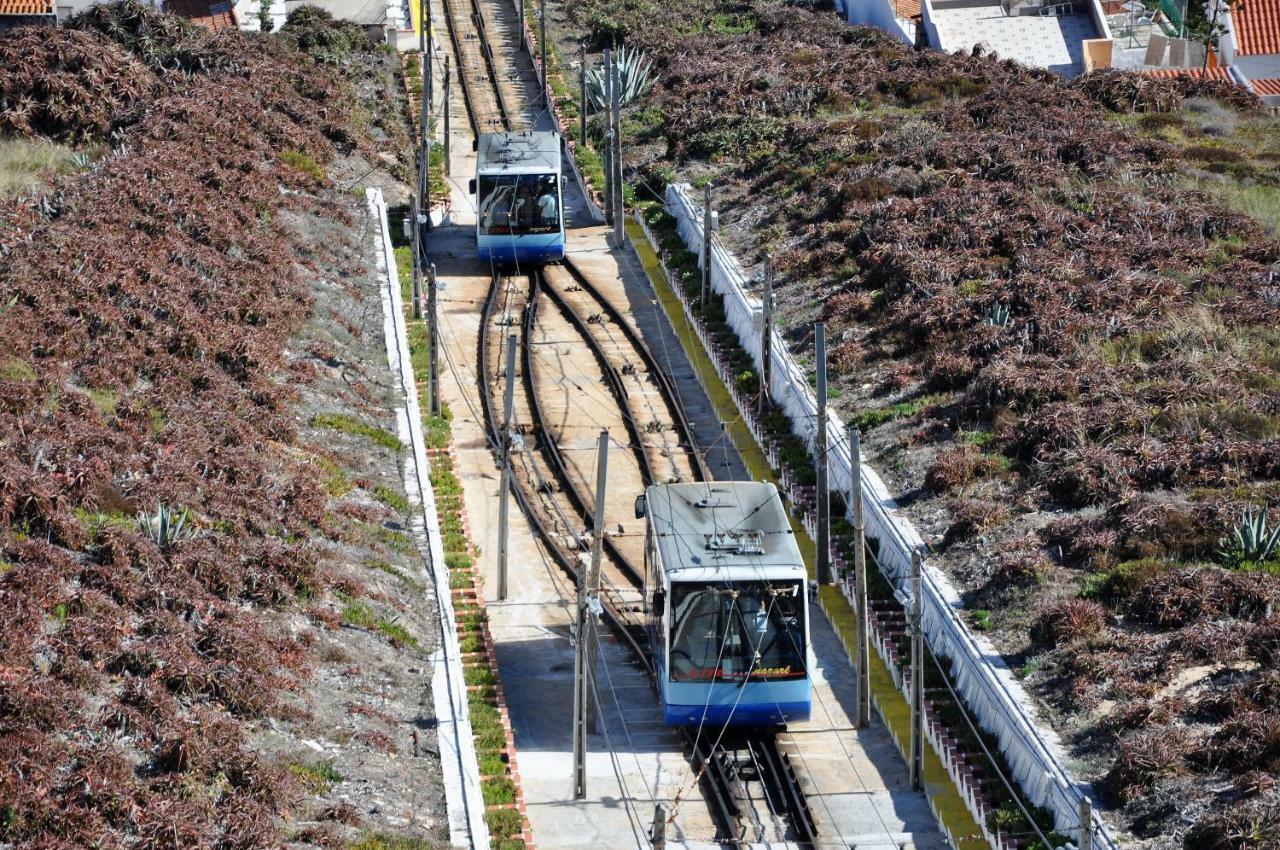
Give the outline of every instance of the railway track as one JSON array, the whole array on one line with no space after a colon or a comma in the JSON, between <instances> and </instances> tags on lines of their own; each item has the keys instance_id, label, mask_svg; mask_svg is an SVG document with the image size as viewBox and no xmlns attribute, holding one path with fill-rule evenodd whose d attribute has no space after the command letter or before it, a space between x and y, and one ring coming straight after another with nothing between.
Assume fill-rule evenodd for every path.
<instances>
[{"instance_id":1,"label":"railway track","mask_svg":"<svg viewBox=\"0 0 1280 850\"><path fill-rule=\"evenodd\" d=\"M500 85L484 15L478 0L442 0L450 42L457 62L458 76L472 134L478 138L481 133L516 129ZM483 83L477 88L476 82Z\"/></svg>"},{"instance_id":2,"label":"railway track","mask_svg":"<svg viewBox=\"0 0 1280 850\"><path fill-rule=\"evenodd\" d=\"M559 345L578 345L599 370L598 380L629 425L630 454L644 482L656 480L655 457L670 463L676 454L696 480L710 480L674 390L645 344L614 304L575 267L555 283L547 279L558 274L555 267L531 272L516 286L513 278L495 274L483 311L479 358L484 415L495 445L500 442L497 387L506 381L495 367L500 348L491 336L520 327L517 337L521 400L516 406L528 415L522 434L526 453L537 455L542 474L517 474L516 499L534 530L576 585L585 535L563 534L566 523L577 521L583 531L594 526L591 508L595 499L587 476L574 472L546 409L547 377L539 378L537 333L549 331ZM783 840L815 847L816 827L795 774L771 730L717 736L685 733L685 746L717 826L717 840L734 847L758 841ZM624 641L652 678L654 673L643 629L642 608L625 591L643 588L637 549L607 534L604 542L606 579L602 602L606 624ZM670 405L669 429L648 430L637 427L642 415L656 415L657 404ZM629 388L617 364L623 361L644 363L645 368L628 370ZM655 434L675 437L666 443L651 439ZM558 313L558 324L548 321L545 311ZM587 402L605 400L606 393L598 393ZM564 335L569 328L577 334L576 339ZM648 381L645 393L635 389Z\"/></svg>"},{"instance_id":3,"label":"railway track","mask_svg":"<svg viewBox=\"0 0 1280 850\"><path fill-rule=\"evenodd\" d=\"M513 454L513 495L530 528L560 569L577 585L593 522L594 481L589 464L574 459L583 446L572 446L574 404L589 404L596 409L585 414L593 438L602 420L622 426L608 431L626 434L631 477L640 485L681 480L713 480L671 378L611 297L568 258L563 263L513 278L495 270L483 305L477 347L477 380L485 429L492 447L502 447L501 421L506 336L516 337L519 384L513 407L523 450ZM776 839L816 847L816 827L795 774L773 731L721 734L716 737L685 734L686 751L717 826L717 839L731 846ZM442 0L472 134L520 129L503 91L480 0ZM655 675L644 627L642 533L605 535L601 602L603 620L653 680ZM583 373L571 392L560 386L558 404L548 397L559 364L539 358L539 348L567 344L574 367ZM634 494L620 487L607 516L627 516ZM610 480L615 481L618 463L611 455Z\"/></svg>"}]
</instances>

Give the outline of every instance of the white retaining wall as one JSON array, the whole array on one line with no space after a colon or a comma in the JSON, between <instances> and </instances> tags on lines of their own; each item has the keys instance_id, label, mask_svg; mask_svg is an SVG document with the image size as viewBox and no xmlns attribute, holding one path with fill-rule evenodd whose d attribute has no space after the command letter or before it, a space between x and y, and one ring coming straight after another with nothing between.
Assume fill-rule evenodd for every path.
<instances>
[{"instance_id":1,"label":"white retaining wall","mask_svg":"<svg viewBox=\"0 0 1280 850\"><path fill-rule=\"evenodd\" d=\"M981 726L999 740L1000 749L1029 800L1054 812L1057 831L1073 835L1078 828L1078 808L1085 786L1073 781L1064 766L1065 757L1057 734L1034 723L1032 702L990 641L973 635L957 613L962 609L959 595L945 575L925 562L924 569L924 630L932 651L951 658L958 691ZM912 551L925 545L909 520L902 516L879 475L864 462L861 469L866 534L880 541L878 561L884 573L900 591L908 591ZM759 369L761 361L760 336L763 321L761 300L747 291L744 273L736 258L712 238L711 288L724 296L726 319ZM771 395L774 403L790 416L797 434L813 449L816 433L816 401L805 370L795 361L776 327L772 343ZM702 207L693 203L687 183L667 186L666 210L676 218L681 239L701 259L702 235ZM833 413L828 416L829 480L833 490L847 493L852 485L850 445L845 424ZM1095 837L1095 847L1114 850L1115 843L1103 824Z\"/></svg>"},{"instance_id":2,"label":"white retaining wall","mask_svg":"<svg viewBox=\"0 0 1280 850\"><path fill-rule=\"evenodd\" d=\"M367 188L366 195L369 212L378 227L372 238L378 252L378 269L385 273L386 286L382 293L385 341L390 368L399 376L406 403L399 412L398 435L411 451L411 459L404 471L405 490L415 510L409 518L419 549L426 547L428 573L438 608L441 645L432 653L432 690L439 753L442 767L451 846L471 850L490 850L490 838L484 816L485 806L469 714L468 699L434 493L428 478L430 466L426 455L418 393L408 345L402 297L383 196L378 188Z\"/></svg>"}]
</instances>

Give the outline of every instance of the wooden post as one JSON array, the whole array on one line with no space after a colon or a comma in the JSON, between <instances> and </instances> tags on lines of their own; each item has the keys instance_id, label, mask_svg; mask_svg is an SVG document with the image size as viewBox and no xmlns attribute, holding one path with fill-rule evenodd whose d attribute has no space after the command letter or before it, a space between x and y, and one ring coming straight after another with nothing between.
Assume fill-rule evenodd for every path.
<instances>
[{"instance_id":1,"label":"wooden post","mask_svg":"<svg viewBox=\"0 0 1280 850\"><path fill-rule=\"evenodd\" d=\"M602 74L604 86L604 102L606 118L606 127L604 135L604 151L603 149L605 188L605 210L607 223L612 223L613 207L613 179L611 127L610 105L612 101L611 85L612 77L610 70L612 61L612 50L607 48L603 52L603 61Z\"/></svg>"},{"instance_id":2,"label":"wooden post","mask_svg":"<svg viewBox=\"0 0 1280 850\"><path fill-rule=\"evenodd\" d=\"M815 439L815 450L817 471L816 494L817 531L816 548L816 572L819 585L831 584L830 551L830 504L828 478L827 389L827 373L825 323L817 322L814 327L817 368L816 402L817 412L817 433Z\"/></svg>"},{"instance_id":3,"label":"wooden post","mask_svg":"<svg viewBox=\"0 0 1280 850\"><path fill-rule=\"evenodd\" d=\"M1078 842L1078 850L1093 850L1093 817L1091 800L1086 796L1082 796L1079 805L1079 814L1080 822Z\"/></svg>"},{"instance_id":4,"label":"wooden post","mask_svg":"<svg viewBox=\"0 0 1280 850\"><path fill-rule=\"evenodd\" d=\"M542 103L545 108L550 105L549 78L547 60L546 19L546 5L545 0L539 0L539 41L542 72L541 76L542 88Z\"/></svg>"},{"instance_id":5,"label":"wooden post","mask_svg":"<svg viewBox=\"0 0 1280 850\"><path fill-rule=\"evenodd\" d=\"M852 473L851 500L853 511L855 555L854 559L855 573L854 605L856 626L855 669L857 683L856 696L856 728L866 728L870 722L869 649L869 629L867 599L867 573L865 543L865 523L861 471L860 430L851 429L851 463Z\"/></svg>"},{"instance_id":6,"label":"wooden post","mask_svg":"<svg viewBox=\"0 0 1280 850\"><path fill-rule=\"evenodd\" d=\"M437 294L437 273L435 265L431 262L427 269L426 282L429 359L429 414L438 418L441 414L439 375L439 332Z\"/></svg>"},{"instance_id":7,"label":"wooden post","mask_svg":"<svg viewBox=\"0 0 1280 850\"><path fill-rule=\"evenodd\" d=\"M923 611L922 576L922 558L918 549L912 552L911 593L911 620L912 634L911 657L911 737L910 779L912 789L918 791L923 790L923 669L924 641L922 615Z\"/></svg>"},{"instance_id":8,"label":"wooden post","mask_svg":"<svg viewBox=\"0 0 1280 850\"><path fill-rule=\"evenodd\" d=\"M585 146L587 142L587 122L589 107L586 82L587 68L587 55L585 39L580 46L580 99L581 103L580 116L580 144Z\"/></svg>"},{"instance_id":9,"label":"wooden post","mask_svg":"<svg viewBox=\"0 0 1280 850\"><path fill-rule=\"evenodd\" d=\"M612 164L614 169L614 189L613 198L614 202L613 223L615 244L619 248L623 246L625 221L624 208L625 195L623 179L622 146L620 123L621 101L620 72L615 52L610 70L611 78L610 94L611 100L611 121L613 152Z\"/></svg>"},{"instance_id":10,"label":"wooden post","mask_svg":"<svg viewBox=\"0 0 1280 850\"><path fill-rule=\"evenodd\" d=\"M450 87L451 72L450 57L445 56L444 61L443 102L442 110L443 122L443 171L445 175L451 175L451 150Z\"/></svg>"},{"instance_id":11,"label":"wooden post","mask_svg":"<svg viewBox=\"0 0 1280 850\"><path fill-rule=\"evenodd\" d=\"M760 348L761 356L760 391L758 401L758 412L762 417L771 401L772 349L773 317L773 271L772 258L766 255L762 305L763 323Z\"/></svg>"},{"instance_id":12,"label":"wooden post","mask_svg":"<svg viewBox=\"0 0 1280 850\"><path fill-rule=\"evenodd\" d=\"M702 237L702 273L701 304L705 310L710 292L711 260L712 255L711 246L712 184L708 183L704 188L704 209Z\"/></svg>"},{"instance_id":13,"label":"wooden post","mask_svg":"<svg viewBox=\"0 0 1280 850\"><path fill-rule=\"evenodd\" d=\"M419 196L415 193L411 198L410 213L411 231L411 248L413 260L411 273L412 279L412 302L411 315L414 320L422 320L422 293L420 260L421 254L421 230L419 224L420 211L419 206Z\"/></svg>"},{"instance_id":14,"label":"wooden post","mask_svg":"<svg viewBox=\"0 0 1280 850\"><path fill-rule=\"evenodd\" d=\"M513 333L507 339L504 408L502 428L499 436L502 448L498 525L499 523L498 557L497 599L504 602L507 597L508 585L508 571L509 527L508 523L509 501L509 493L511 485L511 422L513 411L515 371L516 337Z\"/></svg>"}]
</instances>

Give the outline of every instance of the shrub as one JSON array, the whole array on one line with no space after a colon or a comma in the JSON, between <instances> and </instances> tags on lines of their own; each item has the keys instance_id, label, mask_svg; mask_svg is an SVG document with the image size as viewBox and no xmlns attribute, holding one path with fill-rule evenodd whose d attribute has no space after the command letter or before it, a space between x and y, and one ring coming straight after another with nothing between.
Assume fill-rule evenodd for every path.
<instances>
[{"instance_id":1,"label":"shrub","mask_svg":"<svg viewBox=\"0 0 1280 850\"><path fill-rule=\"evenodd\" d=\"M1102 606L1091 600L1065 599L1052 604L1041 611L1032 628L1032 638L1043 645L1054 647L1067 643L1091 639L1101 635L1106 627L1106 613Z\"/></svg>"},{"instance_id":2,"label":"shrub","mask_svg":"<svg viewBox=\"0 0 1280 850\"><path fill-rule=\"evenodd\" d=\"M1102 783L1105 790L1116 800L1127 802L1147 791L1159 778L1178 774L1186 770L1186 756L1192 751L1195 742L1190 732L1182 727L1139 730L1121 741L1117 757Z\"/></svg>"}]
</instances>

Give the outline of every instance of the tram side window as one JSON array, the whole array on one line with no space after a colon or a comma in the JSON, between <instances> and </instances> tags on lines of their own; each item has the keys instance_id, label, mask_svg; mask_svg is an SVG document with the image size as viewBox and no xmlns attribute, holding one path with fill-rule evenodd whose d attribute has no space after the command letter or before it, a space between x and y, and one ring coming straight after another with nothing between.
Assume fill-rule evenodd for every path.
<instances>
[{"instance_id":1,"label":"tram side window","mask_svg":"<svg viewBox=\"0 0 1280 850\"><path fill-rule=\"evenodd\" d=\"M797 582L740 582L713 586L677 582L672 584L671 597L670 673L672 681L728 681L801 678L805 675L803 587Z\"/></svg>"},{"instance_id":2,"label":"tram side window","mask_svg":"<svg viewBox=\"0 0 1280 850\"><path fill-rule=\"evenodd\" d=\"M560 198L557 176L553 174L522 174L502 176L480 176L478 184L480 201L481 226L487 234L554 233L560 230Z\"/></svg>"}]
</instances>

